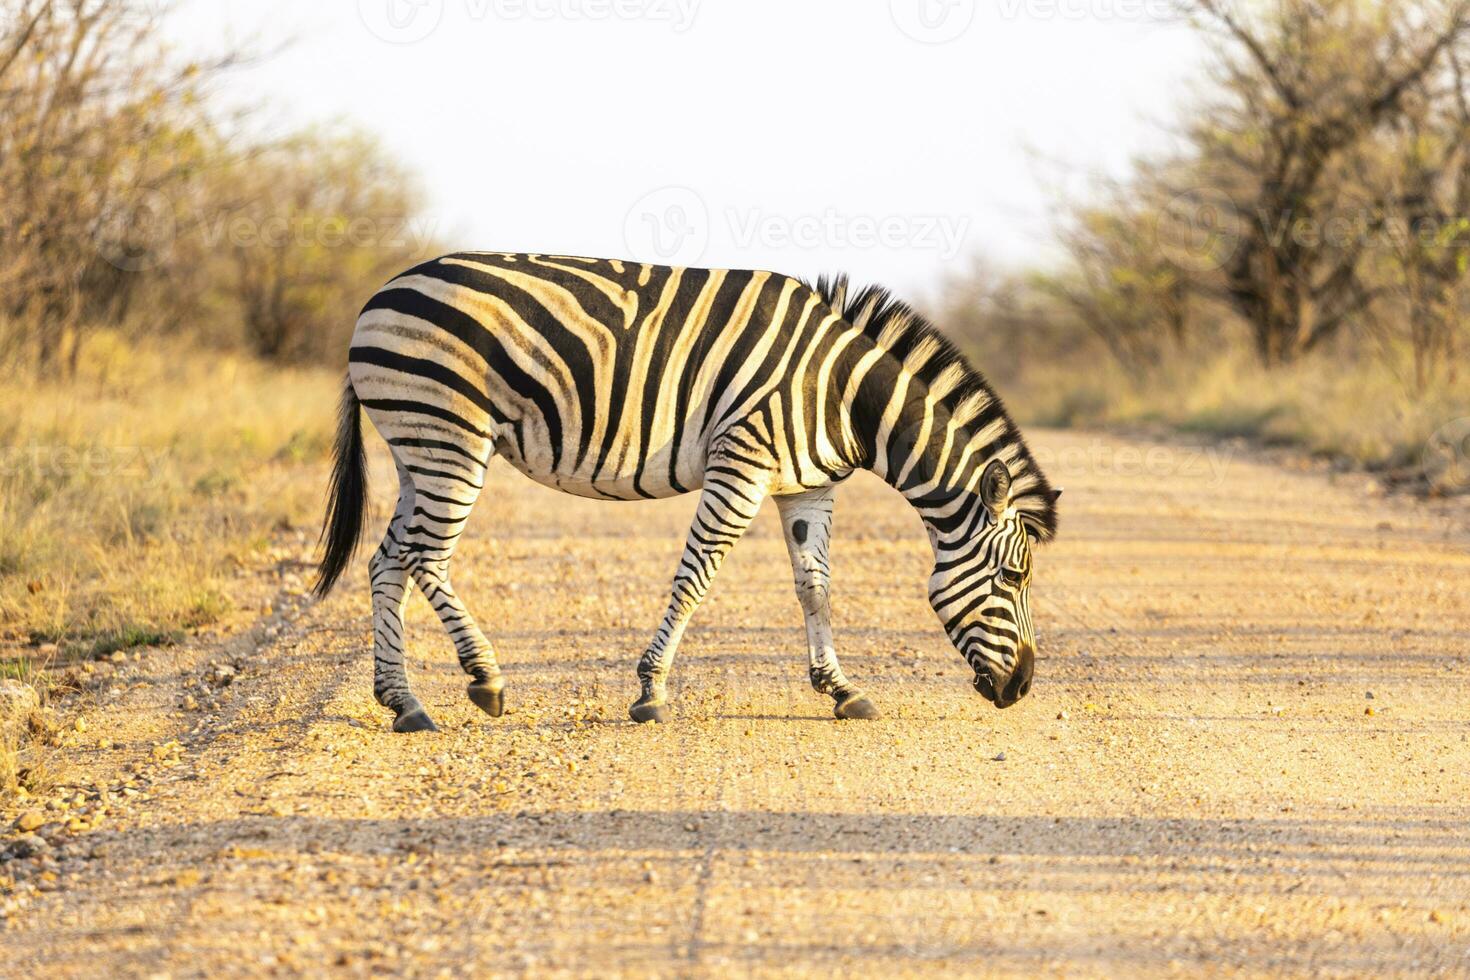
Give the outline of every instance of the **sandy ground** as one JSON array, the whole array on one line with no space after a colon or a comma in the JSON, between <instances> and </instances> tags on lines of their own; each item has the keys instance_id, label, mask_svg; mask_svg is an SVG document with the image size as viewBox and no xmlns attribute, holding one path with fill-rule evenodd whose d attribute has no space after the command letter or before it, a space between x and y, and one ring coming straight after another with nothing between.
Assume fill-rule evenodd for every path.
<instances>
[{"instance_id":1,"label":"sandy ground","mask_svg":"<svg viewBox=\"0 0 1470 980\"><path fill-rule=\"evenodd\" d=\"M413 677L442 734L395 737L370 693L368 598L361 570L321 606L299 596L310 572L290 561L240 589L267 593L269 609L231 636L143 655L117 668L68 738L66 783L46 811L50 854L0 865L6 905L0 971L8 975L202 976L291 973L777 975L830 974L1196 975L1200 974L1470 974L1470 530L1456 513L1374 495L1365 482L1173 447L1072 433L1033 436L1064 496L1062 538L1038 555L1033 601L1041 648L1032 696L1002 714L978 697L924 600L928 545L903 501L872 478L852 480L837 505L835 609L844 666L886 712L882 722L837 722L805 681L804 636L772 507L732 556L685 640L674 675L677 721L644 728L627 722L635 659L660 614L693 500L606 505L553 494L497 465L455 569L457 586L499 646L513 712L492 722L469 704L447 641L421 598L410 611Z\"/></svg>"}]
</instances>

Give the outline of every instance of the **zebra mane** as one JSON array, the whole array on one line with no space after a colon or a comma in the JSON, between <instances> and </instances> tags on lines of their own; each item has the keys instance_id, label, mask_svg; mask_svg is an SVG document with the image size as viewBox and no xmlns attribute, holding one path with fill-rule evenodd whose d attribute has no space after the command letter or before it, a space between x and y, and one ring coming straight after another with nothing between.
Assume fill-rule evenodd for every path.
<instances>
[{"instance_id":1,"label":"zebra mane","mask_svg":"<svg viewBox=\"0 0 1470 980\"><path fill-rule=\"evenodd\" d=\"M1034 459L1020 431L989 382L938 328L883 286L868 285L852 294L847 275L820 276L813 287L830 308L902 362L905 370L928 386L932 396L945 402L957 424L966 425L984 415L1000 424L1000 432L992 442L1000 449L1014 448L1014 460L1007 461L1012 473L1012 503L1042 541L1051 540L1057 529L1056 494Z\"/></svg>"}]
</instances>

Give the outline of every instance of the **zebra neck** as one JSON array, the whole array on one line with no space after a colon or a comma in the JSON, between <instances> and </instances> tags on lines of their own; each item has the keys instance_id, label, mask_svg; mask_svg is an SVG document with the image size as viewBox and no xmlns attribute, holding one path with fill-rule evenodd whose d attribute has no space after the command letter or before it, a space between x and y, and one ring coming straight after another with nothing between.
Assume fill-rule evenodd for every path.
<instances>
[{"instance_id":1,"label":"zebra neck","mask_svg":"<svg viewBox=\"0 0 1470 980\"><path fill-rule=\"evenodd\" d=\"M969 428L955 425L955 406L945 397L936 397L927 384L904 369L899 359L866 336L855 348L844 388L844 413L851 431L854 459L904 495L927 523L948 524L974 495L972 483L979 476Z\"/></svg>"}]
</instances>

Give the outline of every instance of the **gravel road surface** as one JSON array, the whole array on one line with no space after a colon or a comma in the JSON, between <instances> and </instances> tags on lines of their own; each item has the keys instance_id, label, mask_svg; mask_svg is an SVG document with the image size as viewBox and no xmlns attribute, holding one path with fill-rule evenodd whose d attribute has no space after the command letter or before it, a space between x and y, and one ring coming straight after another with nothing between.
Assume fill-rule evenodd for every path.
<instances>
[{"instance_id":1,"label":"gravel road surface","mask_svg":"<svg viewBox=\"0 0 1470 980\"><path fill-rule=\"evenodd\" d=\"M731 556L683 643L673 676L676 721L642 728L627 721L635 661L662 610L694 499L611 505L557 495L497 464L455 566L456 586L498 646L512 712L493 722L472 707L446 637L420 597L410 608L411 677L443 732L396 736L371 696L368 597L361 567L324 604L306 602L308 535L266 576L242 577L238 628L112 665L67 740L64 786L39 806L46 853L0 864L5 912L0 972L12 976L190 976L319 974L735 976L977 974L1014 975L1467 975L1470 965L1470 540L1464 510L1381 496L1365 479L1283 467L1225 449L1202 450L1081 433L1037 432L1031 439L1064 493L1060 540L1037 553L1033 604L1040 648L1033 694L1003 713L979 698L923 597L931 556L917 519L897 495L865 474L843 488L836 511L834 609L843 666L885 712L881 722L838 722L806 682L804 631L773 506Z\"/></svg>"}]
</instances>

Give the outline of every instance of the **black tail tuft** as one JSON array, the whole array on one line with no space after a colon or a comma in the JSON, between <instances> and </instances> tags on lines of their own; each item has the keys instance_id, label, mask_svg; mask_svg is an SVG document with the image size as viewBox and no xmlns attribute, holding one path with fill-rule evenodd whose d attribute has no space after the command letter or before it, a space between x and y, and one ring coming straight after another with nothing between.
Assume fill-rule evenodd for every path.
<instances>
[{"instance_id":1,"label":"black tail tuft","mask_svg":"<svg viewBox=\"0 0 1470 980\"><path fill-rule=\"evenodd\" d=\"M328 492L326 515L321 537L325 545L313 594L320 599L329 593L356 551L366 518L365 506L367 489L366 459L361 430L359 401L349 378L346 383L341 400L333 466Z\"/></svg>"}]
</instances>

